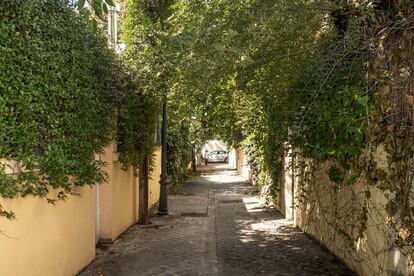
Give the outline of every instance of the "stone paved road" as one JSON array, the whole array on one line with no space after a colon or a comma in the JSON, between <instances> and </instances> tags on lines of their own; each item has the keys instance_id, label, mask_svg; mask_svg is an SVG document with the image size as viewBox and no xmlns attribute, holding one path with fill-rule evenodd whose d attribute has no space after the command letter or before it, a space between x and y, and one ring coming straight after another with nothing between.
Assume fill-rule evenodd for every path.
<instances>
[{"instance_id":1,"label":"stone paved road","mask_svg":"<svg viewBox=\"0 0 414 276\"><path fill-rule=\"evenodd\" d=\"M183 194L169 196L170 216L154 217L150 226L133 226L111 246L98 250L97 260L82 272L81 276L94 275L113 276L124 275L321 275L355 275L336 258L313 242L274 210L262 207L262 202L256 195L251 194L252 188L232 171L222 169L195 177L183 187Z\"/></svg>"}]
</instances>

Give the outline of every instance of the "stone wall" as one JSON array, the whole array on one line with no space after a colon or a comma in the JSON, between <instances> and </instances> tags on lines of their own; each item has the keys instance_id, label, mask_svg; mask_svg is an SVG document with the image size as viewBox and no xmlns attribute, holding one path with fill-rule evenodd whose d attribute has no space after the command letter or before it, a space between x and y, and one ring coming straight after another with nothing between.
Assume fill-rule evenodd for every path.
<instances>
[{"instance_id":1,"label":"stone wall","mask_svg":"<svg viewBox=\"0 0 414 276\"><path fill-rule=\"evenodd\" d=\"M384 193L374 187L367 185L367 180L364 175L360 176L357 182L351 185L338 185L329 179L328 172L333 162L328 161L314 167L312 176L305 182L300 178L301 174L299 170L288 166L286 171L280 182L281 188L276 204L281 211L287 218L294 219L296 225L302 230L318 241L330 251L339 257L352 269L361 275L413 275L412 266L408 257L403 250L395 248L393 241L395 234L391 228L387 226L387 216L384 210L387 199ZM386 163L384 152L380 148L377 154L378 163ZM284 162L289 163L290 159L286 157ZM290 210L294 202L294 213ZM366 227L362 224L366 220ZM294 199L290 196L294 193Z\"/></svg>"}]
</instances>

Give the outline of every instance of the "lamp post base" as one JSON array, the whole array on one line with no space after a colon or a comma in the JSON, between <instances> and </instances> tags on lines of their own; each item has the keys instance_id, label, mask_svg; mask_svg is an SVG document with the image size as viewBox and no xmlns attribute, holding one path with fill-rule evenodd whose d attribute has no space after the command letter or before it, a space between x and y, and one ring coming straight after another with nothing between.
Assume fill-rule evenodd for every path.
<instances>
[{"instance_id":1,"label":"lamp post base","mask_svg":"<svg viewBox=\"0 0 414 276\"><path fill-rule=\"evenodd\" d=\"M157 215L160 216L168 215L168 203L167 192L167 188L169 181L169 177L165 175L161 175L160 178L160 198L158 206L158 210Z\"/></svg>"},{"instance_id":2,"label":"lamp post base","mask_svg":"<svg viewBox=\"0 0 414 276\"><path fill-rule=\"evenodd\" d=\"M167 211L163 211L165 210L161 211L159 209L156 215L158 216L162 216L169 215L169 212Z\"/></svg>"}]
</instances>

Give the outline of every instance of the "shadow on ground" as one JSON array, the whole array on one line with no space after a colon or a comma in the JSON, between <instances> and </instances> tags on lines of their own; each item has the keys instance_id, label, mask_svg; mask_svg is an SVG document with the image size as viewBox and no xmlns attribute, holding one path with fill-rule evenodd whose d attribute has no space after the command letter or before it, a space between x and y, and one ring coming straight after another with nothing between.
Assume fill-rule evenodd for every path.
<instances>
[{"instance_id":1,"label":"shadow on ground","mask_svg":"<svg viewBox=\"0 0 414 276\"><path fill-rule=\"evenodd\" d=\"M119 239L114 244L99 251L97 259L81 275L229 275L355 275L335 257L315 243L286 220L275 209L263 207L263 202L256 194L252 194L253 188L234 171L229 169L226 164L210 164L183 186L183 193L169 196L170 215L162 217L153 217L151 226L133 226Z\"/></svg>"},{"instance_id":2,"label":"shadow on ground","mask_svg":"<svg viewBox=\"0 0 414 276\"><path fill-rule=\"evenodd\" d=\"M245 191L249 191L249 185L236 183L215 184L216 196L218 207L216 213L217 245L217 253L219 264L219 274L224 275L255 275L259 274L268 275L354 275L341 261L314 242L295 227L292 222L286 220L276 209L264 207L264 202L256 195L246 195Z\"/></svg>"}]
</instances>

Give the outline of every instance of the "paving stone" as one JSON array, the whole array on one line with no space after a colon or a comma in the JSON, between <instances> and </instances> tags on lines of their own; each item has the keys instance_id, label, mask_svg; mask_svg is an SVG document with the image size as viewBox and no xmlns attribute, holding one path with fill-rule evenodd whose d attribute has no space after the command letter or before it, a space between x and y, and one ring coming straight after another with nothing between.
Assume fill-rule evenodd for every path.
<instances>
[{"instance_id":1,"label":"paving stone","mask_svg":"<svg viewBox=\"0 0 414 276\"><path fill-rule=\"evenodd\" d=\"M281 214L273 209L263 207L263 201L255 195L250 194L251 186L232 171L222 166L220 171L207 171L185 183L181 194L169 196L170 215L152 218L152 225L146 226L134 225L112 245L98 250L97 259L79 275L90 275L113 276L122 275L320 275L355 275L341 261L307 237L290 222L283 218ZM208 214L205 216L182 216L182 214Z\"/></svg>"}]
</instances>

